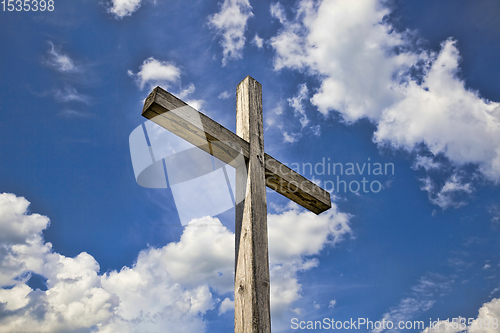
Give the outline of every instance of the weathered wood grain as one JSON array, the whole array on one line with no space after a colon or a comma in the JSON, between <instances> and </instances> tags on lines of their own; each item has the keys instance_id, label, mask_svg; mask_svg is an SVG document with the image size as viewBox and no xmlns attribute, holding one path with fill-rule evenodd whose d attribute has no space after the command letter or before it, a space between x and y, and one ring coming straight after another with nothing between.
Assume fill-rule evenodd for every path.
<instances>
[{"instance_id":1,"label":"weathered wood grain","mask_svg":"<svg viewBox=\"0 0 500 333\"><path fill-rule=\"evenodd\" d=\"M242 166L236 169L237 178L236 187L237 198L235 234L236 244L236 263L234 299L235 303L235 333L271 333L270 304L270 288L267 225L267 208L265 182L262 98L262 89L260 84L251 77L247 77L237 86L237 118L236 133L251 145L246 169Z\"/></svg>"},{"instance_id":2,"label":"weathered wood grain","mask_svg":"<svg viewBox=\"0 0 500 333\"><path fill-rule=\"evenodd\" d=\"M250 142L230 131L203 114L190 107L184 102L161 88L157 86L146 100L142 115L224 162L229 164L236 168L242 163L241 155L248 160L250 152ZM266 185L272 189L314 213L318 214L331 208L330 194L326 191L265 153L264 156Z\"/></svg>"}]
</instances>

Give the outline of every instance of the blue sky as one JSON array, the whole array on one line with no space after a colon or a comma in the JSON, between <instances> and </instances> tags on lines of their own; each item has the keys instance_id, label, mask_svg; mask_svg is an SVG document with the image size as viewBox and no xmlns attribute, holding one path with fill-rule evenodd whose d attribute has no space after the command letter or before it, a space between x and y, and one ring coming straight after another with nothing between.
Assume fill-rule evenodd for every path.
<instances>
[{"instance_id":1,"label":"blue sky","mask_svg":"<svg viewBox=\"0 0 500 333\"><path fill-rule=\"evenodd\" d=\"M235 128L235 88L249 74L263 85L265 151L328 189L338 181L375 183L374 191L332 191L333 209L316 217L275 193L267 191L271 275L273 332L293 332L291 320L358 319L425 322L427 333L430 320L464 317L477 323L500 318L500 187L500 54L499 3L493 0L391 1L302 0L275 2L248 0L194 1L159 0L55 1L53 12L0 11L0 286L0 332L232 332L234 209L182 225L172 189L147 189L136 184L129 146L129 135L146 121L140 116L144 98L158 84L234 132ZM366 175L367 170L338 175L310 172L303 165L321 163L326 162L375 168L377 163L394 165L394 172ZM470 332L497 332L475 326L465 328ZM443 326L435 331L459 332Z\"/></svg>"}]
</instances>

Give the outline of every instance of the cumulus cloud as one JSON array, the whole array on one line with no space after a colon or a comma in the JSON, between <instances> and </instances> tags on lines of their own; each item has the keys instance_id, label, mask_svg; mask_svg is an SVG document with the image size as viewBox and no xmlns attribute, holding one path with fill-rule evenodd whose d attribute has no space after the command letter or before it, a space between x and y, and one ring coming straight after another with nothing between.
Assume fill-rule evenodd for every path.
<instances>
[{"instance_id":1,"label":"cumulus cloud","mask_svg":"<svg viewBox=\"0 0 500 333\"><path fill-rule=\"evenodd\" d=\"M199 332L204 330L203 314L215 306L208 285L213 282L212 288L216 289L228 283L217 281L232 281L232 263L227 251L222 254L221 249L234 245L234 236L221 225L208 218L191 222L197 225L210 225L206 228L192 227L187 229L180 242L170 244L160 249L148 249L141 252L135 265L131 268L125 267L119 272L114 271L99 275L99 265L91 255L83 252L73 259L54 252L49 243L44 243L40 231L48 226L48 218L39 215L27 213L28 202L11 194L0 194L0 226L3 230L0 246L1 266L0 285L8 288L0 289L0 305L2 312L0 323L3 332L78 332L84 331L107 332L163 332L165 327L175 327L184 332ZM34 272L47 278L47 291L33 290L24 283L30 275L25 272ZM195 248L189 250L190 245L203 247L199 253L192 252ZM192 271L196 263L201 264L197 272ZM207 261L199 259L208 251ZM212 243L206 249L203 246L209 239ZM217 258L226 263L220 265ZM223 272L227 275L220 276L219 272ZM218 257L210 261L211 256ZM192 276L185 270L191 270Z\"/></svg>"},{"instance_id":2,"label":"cumulus cloud","mask_svg":"<svg viewBox=\"0 0 500 333\"><path fill-rule=\"evenodd\" d=\"M349 222L349 215L338 211L337 207L333 204L330 210L320 215L316 215L311 212L301 212L296 204L291 203L286 210L276 215L268 214L269 246L269 250L271 281L271 306L273 315L279 318L287 311L292 303L301 297L301 286L297 277L297 272L308 270L319 265L318 259L308 257L318 254L326 245L333 246L351 233Z\"/></svg>"},{"instance_id":3,"label":"cumulus cloud","mask_svg":"<svg viewBox=\"0 0 500 333\"><path fill-rule=\"evenodd\" d=\"M109 12L118 18L122 18L130 15L139 9L141 2L141 0L112 0L111 7L109 8Z\"/></svg>"},{"instance_id":4,"label":"cumulus cloud","mask_svg":"<svg viewBox=\"0 0 500 333\"><path fill-rule=\"evenodd\" d=\"M135 74L130 70L128 71L128 75L134 78L138 86L142 90L146 84L152 87L160 85L167 89L169 84L177 82L180 77L181 71L175 65L168 62L158 60L150 57L141 64L139 72Z\"/></svg>"},{"instance_id":5,"label":"cumulus cloud","mask_svg":"<svg viewBox=\"0 0 500 333\"><path fill-rule=\"evenodd\" d=\"M47 227L49 223L49 219L37 214L27 215L21 214L26 211L29 205L29 202L23 198L18 198L13 194L2 194L0 202L0 221L7 221L10 223L0 223L0 243L3 245L23 245L33 239L34 235L38 234Z\"/></svg>"},{"instance_id":6,"label":"cumulus cloud","mask_svg":"<svg viewBox=\"0 0 500 333\"><path fill-rule=\"evenodd\" d=\"M49 218L28 212L29 201L6 193L0 195L0 303L2 332L110 332L164 332L166 326L180 332L203 332L205 328L204 313L218 306L218 300L213 293L220 295L230 295L233 289L234 251L234 234L224 227L218 219L207 217L191 221L186 227L180 240L159 248L150 248L142 250L133 266L101 274L96 259L84 252L73 258L67 257L53 251L51 244L44 242L41 232L49 225ZM292 205L279 214L269 216L269 231L271 271L271 295L273 316L279 317L300 297L301 287L296 272L318 266L318 259L310 258L326 246L334 245L350 232L348 215L338 212L335 205L331 210L319 216L309 212L302 212ZM32 274L38 274L46 278L46 288L34 290L26 284ZM234 307L232 298L226 297L219 307L220 315Z\"/></svg>"},{"instance_id":7,"label":"cumulus cloud","mask_svg":"<svg viewBox=\"0 0 500 333\"><path fill-rule=\"evenodd\" d=\"M479 310L478 317L472 321L472 322L469 326L466 318L461 318L462 322L454 324L450 322L442 321L434 324L433 328L428 327L421 333L456 333L460 332L467 333L491 333L498 332L498 324L500 321L500 299L494 299L489 302L484 304ZM493 325L496 321L497 325Z\"/></svg>"},{"instance_id":8,"label":"cumulus cloud","mask_svg":"<svg viewBox=\"0 0 500 333\"><path fill-rule=\"evenodd\" d=\"M394 47L406 47L405 36L394 32L390 26L382 23L384 17L389 14L389 10L381 6L377 0L345 1L327 0L323 1L301 0L294 21L286 20L283 7L279 5L271 6L271 13L283 23L283 28L278 35L271 39L271 44L276 51L275 68L279 70L286 67L294 69L305 70L322 77L322 83L317 93L313 96L312 101L322 113L326 114L332 110L340 111L346 120L354 121L364 117L379 119L383 110L398 100L401 96L399 91L394 92L391 88L395 86L407 69L419 60L419 56L409 52L393 52Z\"/></svg>"},{"instance_id":9,"label":"cumulus cloud","mask_svg":"<svg viewBox=\"0 0 500 333\"><path fill-rule=\"evenodd\" d=\"M79 69L74 62L69 56L58 50L56 48L53 43L48 41L50 48L48 54L47 63L54 68L60 72L65 73L74 73L79 71Z\"/></svg>"},{"instance_id":10,"label":"cumulus cloud","mask_svg":"<svg viewBox=\"0 0 500 333\"><path fill-rule=\"evenodd\" d=\"M430 56L429 65L420 84L413 80L409 81L404 88L404 98L385 109L379 123L375 136L375 141L379 143L390 142L395 147L410 150L423 141L434 155L443 154L452 161L460 165L471 163L478 164L481 172L489 179L496 182L500 181L500 151L497 146L500 141L500 109L499 104L482 99L477 92L466 89L464 82L457 78L459 59L459 53L453 40L447 40L441 44L442 49L439 54Z\"/></svg>"},{"instance_id":11,"label":"cumulus cloud","mask_svg":"<svg viewBox=\"0 0 500 333\"><path fill-rule=\"evenodd\" d=\"M219 310L219 314L222 314L234 309L234 301L228 298L226 298L221 304Z\"/></svg>"},{"instance_id":12,"label":"cumulus cloud","mask_svg":"<svg viewBox=\"0 0 500 333\"><path fill-rule=\"evenodd\" d=\"M390 10L377 0L344 1L332 0L299 0L293 19L287 19L286 10L278 3L271 5L271 14L282 23L282 29L269 42L276 52L274 64L276 70L287 68L307 73L319 79L321 84L310 100L324 116L333 111L339 112L348 124L366 117L377 126L373 139L377 144L410 151L423 144L433 156L443 155L457 168L472 164L477 165L481 173L492 182L500 183L500 104L482 98L478 92L468 89L459 75L460 56L455 41L451 39L443 41L439 53L423 50L417 46L415 33L408 31L398 32L387 19Z\"/></svg>"},{"instance_id":13,"label":"cumulus cloud","mask_svg":"<svg viewBox=\"0 0 500 333\"><path fill-rule=\"evenodd\" d=\"M246 39L244 35L246 28L248 19L253 16L252 9L248 0L225 0L220 6L220 11L217 13L209 17L209 24L222 39L221 39L220 43L223 49L223 56L222 63L224 67L229 60L241 58Z\"/></svg>"}]
</instances>

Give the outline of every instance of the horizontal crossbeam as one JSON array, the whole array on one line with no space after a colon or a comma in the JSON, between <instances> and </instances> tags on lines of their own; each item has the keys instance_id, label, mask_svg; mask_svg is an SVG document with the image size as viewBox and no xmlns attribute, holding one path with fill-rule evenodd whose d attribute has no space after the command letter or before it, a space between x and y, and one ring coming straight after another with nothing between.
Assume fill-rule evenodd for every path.
<instances>
[{"instance_id":1,"label":"horizontal crossbeam","mask_svg":"<svg viewBox=\"0 0 500 333\"><path fill-rule=\"evenodd\" d=\"M243 155L248 160L250 152L250 146L248 142L200 112L189 106L184 102L160 87L156 87L150 94L145 102L142 115L152 121L222 161L234 167L238 167L238 156ZM269 155L265 154L264 158L266 183L267 186L314 213L319 214L331 208L330 194L323 189Z\"/></svg>"}]
</instances>

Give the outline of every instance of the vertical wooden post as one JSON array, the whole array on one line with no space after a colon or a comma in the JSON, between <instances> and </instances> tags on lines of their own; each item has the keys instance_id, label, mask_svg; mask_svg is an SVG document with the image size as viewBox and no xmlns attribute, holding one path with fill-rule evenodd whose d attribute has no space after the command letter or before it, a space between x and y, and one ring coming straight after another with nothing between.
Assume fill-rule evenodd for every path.
<instances>
[{"instance_id":1,"label":"vertical wooden post","mask_svg":"<svg viewBox=\"0 0 500 333\"><path fill-rule=\"evenodd\" d=\"M236 134L250 143L250 153L246 168L242 167L236 170L236 212L235 231L236 243L235 304L235 333L271 333L270 308L270 293L267 224L267 211L264 154L263 127L262 92L262 85L248 75L237 87L237 117Z\"/></svg>"}]
</instances>

